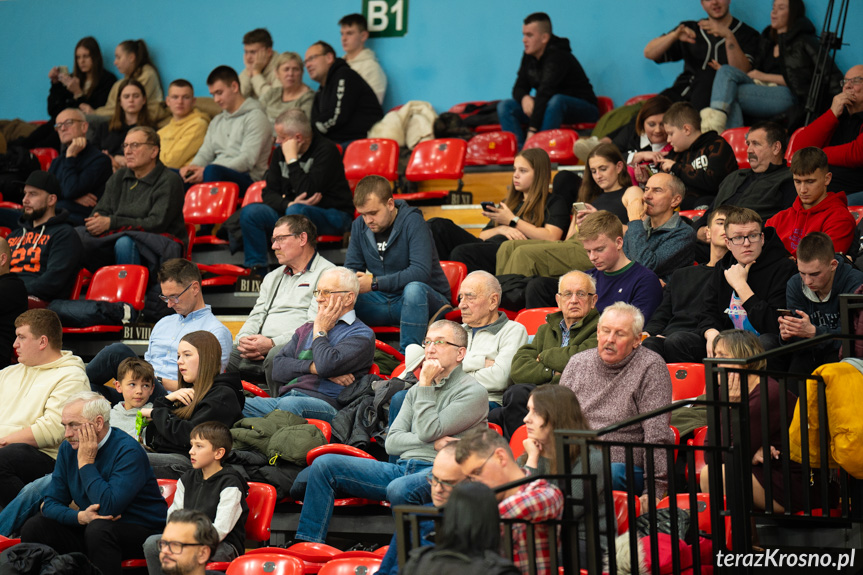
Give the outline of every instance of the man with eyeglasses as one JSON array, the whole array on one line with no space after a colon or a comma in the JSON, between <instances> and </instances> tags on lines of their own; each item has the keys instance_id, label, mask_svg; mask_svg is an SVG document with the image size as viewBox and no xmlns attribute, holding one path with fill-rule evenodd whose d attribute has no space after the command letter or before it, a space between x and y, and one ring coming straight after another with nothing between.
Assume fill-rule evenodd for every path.
<instances>
[{"instance_id":1,"label":"man with eyeglasses","mask_svg":"<svg viewBox=\"0 0 863 575\"><path fill-rule=\"evenodd\" d=\"M319 83L320 87L315 95L311 117L312 123L318 131L329 139L344 146L354 140L365 138L370 128L383 117L383 111L375 93L368 83L341 58L337 58L331 45L321 40L310 46L305 54L305 65L311 79Z\"/></svg>"},{"instance_id":2,"label":"man with eyeglasses","mask_svg":"<svg viewBox=\"0 0 863 575\"><path fill-rule=\"evenodd\" d=\"M204 330L214 334L219 341L221 348L221 365L223 370L227 366L232 343L231 332L215 317L210 306L204 303L201 285L202 278L197 266L189 260L179 258L166 261L159 269L158 278L161 289L160 299L174 312L160 319L151 330L148 347L143 358L153 366L156 377L152 400L178 389L177 347L183 336L194 331ZM87 365L87 374L92 390L100 393L113 404L123 400L122 395L112 387L106 387L105 383L116 377L119 364L128 357L137 357L136 353L126 344L117 342L109 345L100 351ZM123 306L112 302L97 302L103 306Z\"/></svg>"},{"instance_id":3,"label":"man with eyeglasses","mask_svg":"<svg viewBox=\"0 0 863 575\"><path fill-rule=\"evenodd\" d=\"M466 353L467 335L463 327L453 321L441 320L430 325L424 341L425 359L416 385L409 390L403 406L387 435L385 445L388 455L399 457L396 464L348 456L330 454L319 457L298 475L291 489L291 497L304 502L296 535L297 540L323 543L326 539L336 493L343 497L360 497L378 501L388 501L393 505L422 505L428 503L431 497L427 474L439 450L474 427L487 427L488 397L486 390L462 369L461 364Z\"/></svg>"},{"instance_id":4,"label":"man with eyeglasses","mask_svg":"<svg viewBox=\"0 0 863 575\"><path fill-rule=\"evenodd\" d=\"M160 553L160 562L163 575L204 575L206 571L206 565L214 554L219 542L219 534L207 516L200 512L188 509L182 509L173 512L168 518L162 537L158 542Z\"/></svg>"},{"instance_id":5,"label":"man with eyeglasses","mask_svg":"<svg viewBox=\"0 0 863 575\"><path fill-rule=\"evenodd\" d=\"M778 310L786 307L786 283L797 271L796 266L773 228L767 227L762 229L762 220L756 212L747 208L734 208L727 214L725 222L726 245L729 251L714 269L702 293L703 303L699 316L698 332L705 338L706 357L713 357L713 341L720 332L727 329L744 329L757 334L766 351L780 345L779 317Z\"/></svg>"},{"instance_id":6,"label":"man with eyeglasses","mask_svg":"<svg viewBox=\"0 0 863 575\"><path fill-rule=\"evenodd\" d=\"M468 480L480 482L493 489L523 479L528 473L515 460L506 440L493 430L477 428L466 435L456 443L456 461ZM564 504L564 494L554 485L543 479L533 481L496 493L501 519L516 519L534 523L561 518ZM553 575L549 565L551 555L557 547L556 529L552 526L534 526L535 564L537 575ZM520 523L512 526L512 561L523 574L529 573L530 560L529 556L526 525Z\"/></svg>"},{"instance_id":7,"label":"man with eyeglasses","mask_svg":"<svg viewBox=\"0 0 863 575\"><path fill-rule=\"evenodd\" d=\"M439 450L435 458L432 468L427 475L428 482L431 487L431 503L427 505L442 509L447 502L454 487L465 480L465 476L455 459L456 447L458 442L452 441ZM396 534L394 534L387 551L378 570L378 575L395 575L399 572L398 567L398 551ZM433 545L435 524L433 520L419 521L420 541L420 546Z\"/></svg>"},{"instance_id":8,"label":"man with eyeglasses","mask_svg":"<svg viewBox=\"0 0 863 575\"><path fill-rule=\"evenodd\" d=\"M575 270L563 275L558 282L558 291L555 296L559 312L547 314L545 323L540 325L532 341L522 346L513 357L511 368L511 379L514 383L503 393L502 408L490 412L489 420L502 426L506 437L511 437L515 430L522 425L527 412L527 402L530 394L538 385L558 384L562 373L571 357L577 353L597 346L596 329L600 313L595 309L597 298L595 280L585 272Z\"/></svg>"},{"instance_id":9,"label":"man with eyeglasses","mask_svg":"<svg viewBox=\"0 0 863 575\"><path fill-rule=\"evenodd\" d=\"M70 396L62 406L61 422L65 430L65 440L60 446L52 478L41 511L30 518L21 528L21 542L45 544L60 554L82 552L105 575L119 575L122 571L121 560L141 557L144 540L163 529L167 508L145 451L132 436L110 427L110 405L102 396L89 390ZM69 506L74 500L76 508Z\"/></svg>"},{"instance_id":10,"label":"man with eyeglasses","mask_svg":"<svg viewBox=\"0 0 863 575\"><path fill-rule=\"evenodd\" d=\"M834 97L830 109L798 133L795 139L796 149L812 146L822 148L827 155L833 177L828 187L829 191L863 192L863 65L855 65L847 71L841 83L841 92ZM849 205L863 205L863 194L853 194L849 199Z\"/></svg>"},{"instance_id":11,"label":"man with eyeglasses","mask_svg":"<svg viewBox=\"0 0 863 575\"><path fill-rule=\"evenodd\" d=\"M339 396L345 388L368 372L374 360L375 338L373 331L357 318L353 308L359 291L359 281L354 273L342 266L323 271L313 293L318 305L315 318L297 328L289 342L283 346L273 360L272 382L278 393L272 397L255 397L247 400L243 409L244 417L262 417L276 409L289 412L305 418L319 419L330 422L340 409Z\"/></svg>"},{"instance_id":12,"label":"man with eyeglasses","mask_svg":"<svg viewBox=\"0 0 863 575\"><path fill-rule=\"evenodd\" d=\"M316 317L319 305L313 295L322 273L335 266L316 252L317 231L315 225L303 215L290 215L279 218L275 223L271 244L280 266L265 276L261 284L258 298L246 321L237 334L228 365L228 372L238 372L244 380L256 383L267 382L272 397L278 396L278 387L272 381L272 370L273 360L280 350L291 338L297 328Z\"/></svg>"},{"instance_id":13,"label":"man with eyeglasses","mask_svg":"<svg viewBox=\"0 0 863 575\"><path fill-rule=\"evenodd\" d=\"M61 144L60 155L52 161L49 171L59 180L61 192L57 200L57 208L66 210L70 213L69 220L73 225L82 225L84 221L103 194L106 183L113 173L111 159L95 146L88 143L86 136L89 125L83 112L75 107L63 111L58 115L55 125Z\"/></svg>"},{"instance_id":14,"label":"man with eyeglasses","mask_svg":"<svg viewBox=\"0 0 863 575\"><path fill-rule=\"evenodd\" d=\"M144 261L136 242L158 242L157 253L182 253L182 245L167 237L160 240L135 235L144 232L150 235L170 236L185 243L187 236L182 211L185 196L181 179L176 173L168 169L159 161L160 139L154 128L137 126L130 129L126 135L123 148L127 165L113 174L105 186L105 192L82 227L76 228L83 242L84 264L94 270L105 265L118 264L140 264Z\"/></svg>"},{"instance_id":15,"label":"man with eyeglasses","mask_svg":"<svg viewBox=\"0 0 863 575\"><path fill-rule=\"evenodd\" d=\"M76 278L82 257L81 242L70 222L68 211L57 209L58 201L62 194L58 180L49 172L35 171L30 174L25 182L19 226L6 237L12 252L9 262L10 270L24 282L28 294L34 307L44 307L45 303L56 299L68 297Z\"/></svg>"}]
</instances>

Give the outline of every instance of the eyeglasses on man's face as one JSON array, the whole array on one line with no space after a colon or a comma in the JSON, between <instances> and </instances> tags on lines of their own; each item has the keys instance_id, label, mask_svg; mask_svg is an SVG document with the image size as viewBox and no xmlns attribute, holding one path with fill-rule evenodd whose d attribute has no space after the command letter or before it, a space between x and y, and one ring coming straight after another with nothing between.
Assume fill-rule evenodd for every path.
<instances>
[{"instance_id":1,"label":"eyeglasses on man's face","mask_svg":"<svg viewBox=\"0 0 863 575\"><path fill-rule=\"evenodd\" d=\"M737 236L728 238L730 242L734 245L743 245L747 239L751 245L752 244L759 242L762 236L762 232L759 232L746 235Z\"/></svg>"},{"instance_id":2,"label":"eyeglasses on man's face","mask_svg":"<svg viewBox=\"0 0 863 575\"><path fill-rule=\"evenodd\" d=\"M140 147L145 146L152 146L153 144L146 142L131 142L127 143L124 143L122 147L123 151L132 150L130 151L136 152Z\"/></svg>"},{"instance_id":3,"label":"eyeglasses on man's face","mask_svg":"<svg viewBox=\"0 0 863 575\"><path fill-rule=\"evenodd\" d=\"M71 127L76 123L84 122L81 120L77 120L73 119L71 120L67 120L63 122L55 123L54 128L58 131L63 129L67 129Z\"/></svg>"},{"instance_id":4,"label":"eyeglasses on man's face","mask_svg":"<svg viewBox=\"0 0 863 575\"><path fill-rule=\"evenodd\" d=\"M317 289L312 292L315 297L321 296L325 298L329 297L330 295L337 294L341 294L352 293L347 290L325 290Z\"/></svg>"},{"instance_id":5,"label":"eyeglasses on man's face","mask_svg":"<svg viewBox=\"0 0 863 575\"><path fill-rule=\"evenodd\" d=\"M288 238L292 237L296 237L299 235L291 233L292 234L287 234L275 236L271 237L271 244L276 245L280 245L285 242Z\"/></svg>"},{"instance_id":6,"label":"eyeglasses on man's face","mask_svg":"<svg viewBox=\"0 0 863 575\"><path fill-rule=\"evenodd\" d=\"M580 300L584 300L590 296L596 295L593 293L587 292L580 290L574 292L570 291L560 292L559 291L557 295L565 301L571 300L574 296Z\"/></svg>"},{"instance_id":7,"label":"eyeglasses on man's face","mask_svg":"<svg viewBox=\"0 0 863 575\"><path fill-rule=\"evenodd\" d=\"M159 297L163 302L175 304L179 303L180 297L196 282L193 282L186 287L183 291L176 295L169 296L161 295L160 293Z\"/></svg>"},{"instance_id":8,"label":"eyeglasses on man's face","mask_svg":"<svg viewBox=\"0 0 863 575\"><path fill-rule=\"evenodd\" d=\"M460 347L459 345L442 339L438 340L433 340L426 339L420 344L424 348L432 346L438 346L447 345L452 346L457 348Z\"/></svg>"},{"instance_id":9,"label":"eyeglasses on man's face","mask_svg":"<svg viewBox=\"0 0 863 575\"><path fill-rule=\"evenodd\" d=\"M185 547L192 547L201 546L204 544L198 543L187 543L175 541L169 541L162 539L157 540L159 551L164 551L167 549L172 554L178 555L182 553Z\"/></svg>"}]
</instances>

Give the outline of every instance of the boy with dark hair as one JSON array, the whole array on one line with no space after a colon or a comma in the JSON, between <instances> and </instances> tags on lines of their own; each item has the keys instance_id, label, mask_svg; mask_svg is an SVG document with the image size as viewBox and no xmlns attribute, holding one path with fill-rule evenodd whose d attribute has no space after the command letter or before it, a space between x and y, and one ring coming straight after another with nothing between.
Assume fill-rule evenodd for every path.
<instances>
[{"instance_id":1,"label":"boy with dark hair","mask_svg":"<svg viewBox=\"0 0 863 575\"><path fill-rule=\"evenodd\" d=\"M241 196L254 181L262 179L266 170L272 143L272 127L259 101L241 94L240 81L234 69L227 66L218 66L208 75L207 82L210 93L223 112L214 117L208 128L202 145L189 164L180 169L180 174L187 184L222 181L234 182L239 186Z\"/></svg>"},{"instance_id":2,"label":"boy with dark hair","mask_svg":"<svg viewBox=\"0 0 863 575\"><path fill-rule=\"evenodd\" d=\"M672 145L674 153L667 158L659 160L657 164L662 171L671 173L681 179L686 187L687 196L681 204L681 209L687 210L709 205L717 193L720 184L725 176L739 169L732 147L715 131L701 132L701 121L698 111L688 103L678 102L670 107L662 117L668 141Z\"/></svg>"},{"instance_id":3,"label":"boy with dark hair","mask_svg":"<svg viewBox=\"0 0 863 575\"><path fill-rule=\"evenodd\" d=\"M196 426L190 433L191 447L189 452L193 468L185 473L177 482L177 487L172 504L168 510L168 517L177 510L190 509L202 512L212 520L221 541L210 561L230 561L244 552L245 525L248 509L245 499L249 487L237 471L230 467L223 467L223 461L229 456L232 446L232 437L228 427L218 422L205 422ZM158 543L159 535L149 537L144 545L144 552L150 575L161 575Z\"/></svg>"},{"instance_id":4,"label":"boy with dark hair","mask_svg":"<svg viewBox=\"0 0 863 575\"><path fill-rule=\"evenodd\" d=\"M165 103L172 114L172 120L158 131L161 140L160 161L170 168L178 169L190 162L203 143L210 119L195 108L195 99L193 85L185 79L176 79L170 83Z\"/></svg>"},{"instance_id":5,"label":"boy with dark hair","mask_svg":"<svg viewBox=\"0 0 863 575\"><path fill-rule=\"evenodd\" d=\"M136 357L130 357L123 360L118 367L117 375L114 386L123 397L123 401L116 404L112 409L111 425L124 431L133 437L139 439L139 432L136 428L137 415L140 409L153 406L149 401L154 389L155 376L153 367L145 361Z\"/></svg>"},{"instance_id":6,"label":"boy with dark hair","mask_svg":"<svg viewBox=\"0 0 863 575\"><path fill-rule=\"evenodd\" d=\"M795 152L791 164L791 171L798 196L790 208L779 212L768 220L765 225L775 228L786 249L794 256L796 252L798 244L804 236L817 231L823 232L832 238L835 252L843 253L847 252L854 238L856 222L848 210L845 192L827 192L832 176L829 168L827 155L820 148L808 147Z\"/></svg>"},{"instance_id":7,"label":"boy with dark hair","mask_svg":"<svg viewBox=\"0 0 863 575\"><path fill-rule=\"evenodd\" d=\"M863 273L849 264L845 258L834 253L834 241L825 232L812 232L801 239L797 249L797 268L799 273L789 278L786 288L786 302L791 314L779 317L779 332L783 343L790 343L828 333L838 334L841 330L839 311L839 295L854 293L863 283ZM794 354L788 371L799 373L810 373L822 364L839 361L838 352L840 345L839 341L829 341L815 348Z\"/></svg>"},{"instance_id":8,"label":"boy with dark hair","mask_svg":"<svg viewBox=\"0 0 863 575\"><path fill-rule=\"evenodd\" d=\"M380 104L382 105L387 86L387 78L376 58L375 54L370 48L366 48L365 44L369 37L367 21L363 14L354 13L343 17L338 21L341 31L341 43L345 54L344 59L352 69L358 73L373 90Z\"/></svg>"},{"instance_id":9,"label":"boy with dark hair","mask_svg":"<svg viewBox=\"0 0 863 575\"><path fill-rule=\"evenodd\" d=\"M259 28L246 33L243 38L244 50L244 63L245 67L238 79L242 96L249 98L255 98L260 99L264 94L272 89L281 89L281 85L277 77L272 38L267 29Z\"/></svg>"}]
</instances>

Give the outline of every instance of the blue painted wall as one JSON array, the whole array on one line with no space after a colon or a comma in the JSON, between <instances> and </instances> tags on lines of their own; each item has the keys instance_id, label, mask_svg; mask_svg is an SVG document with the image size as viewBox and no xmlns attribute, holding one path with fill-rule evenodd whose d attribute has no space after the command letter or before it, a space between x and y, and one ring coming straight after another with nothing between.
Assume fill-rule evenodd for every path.
<instances>
[{"instance_id":1,"label":"blue painted wall","mask_svg":"<svg viewBox=\"0 0 863 575\"><path fill-rule=\"evenodd\" d=\"M668 0L660 3L641 0L547 0L531 2L497 1L410 0L407 36L370 41L391 81L384 108L412 99L428 100L439 112L460 101L508 98L521 55L521 21L528 12L542 9L551 15L557 35L568 36L598 95L611 96L617 105L636 94L658 91L670 85L682 66L677 64L658 65L643 58L643 47L650 39L671 29L679 20L701 18L704 13L696 0ZM80 36L95 35L113 72L113 47L126 38L146 38L164 85L174 78L185 77L194 83L197 95L206 95L205 77L219 63L242 67L242 34L261 25L270 29L277 50L303 51L318 38L330 42L340 53L338 18L361 9L361 0L326 0L322 2L298 2L294 0L147 0L0 0L0 118L20 117L28 120L45 118L49 68L55 65L73 66L73 48ZM845 46L837 56L841 70L863 62L863 39L851 32L863 24L863 2L851 2ZM769 24L769 0L734 0L731 12L759 30ZM828 0L806 0L809 15L820 31Z\"/></svg>"}]
</instances>

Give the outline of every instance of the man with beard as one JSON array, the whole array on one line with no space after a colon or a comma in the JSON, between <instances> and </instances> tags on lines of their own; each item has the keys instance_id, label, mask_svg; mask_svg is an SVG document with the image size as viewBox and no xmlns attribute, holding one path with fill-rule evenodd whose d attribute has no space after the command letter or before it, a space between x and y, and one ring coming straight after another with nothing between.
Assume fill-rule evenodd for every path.
<instances>
[{"instance_id":1,"label":"man with beard","mask_svg":"<svg viewBox=\"0 0 863 575\"><path fill-rule=\"evenodd\" d=\"M81 241L68 219L68 212L63 209L57 210L56 205L62 191L56 176L44 171L31 172L25 183L22 214L19 222L22 226L9 234L7 240L12 251L10 270L22 279L31 298L37 298L46 302L68 297L80 267Z\"/></svg>"},{"instance_id":2,"label":"man with beard","mask_svg":"<svg viewBox=\"0 0 863 575\"><path fill-rule=\"evenodd\" d=\"M162 573L166 575L203 575L207 572L206 565L209 559L214 553L219 541L218 533L207 516L200 512L187 509L183 509L174 512L169 516L161 539L158 541Z\"/></svg>"}]
</instances>

